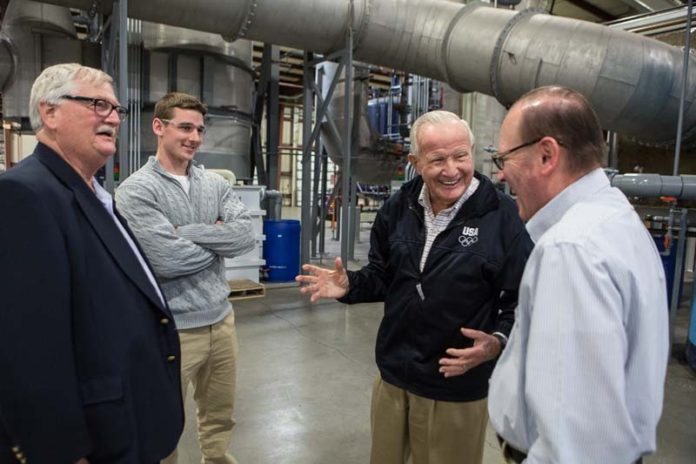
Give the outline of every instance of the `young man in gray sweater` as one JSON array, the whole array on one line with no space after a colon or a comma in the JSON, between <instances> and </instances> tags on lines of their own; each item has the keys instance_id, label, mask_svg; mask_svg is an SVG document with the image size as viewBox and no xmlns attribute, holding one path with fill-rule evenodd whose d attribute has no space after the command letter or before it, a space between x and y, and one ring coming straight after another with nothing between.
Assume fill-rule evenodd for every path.
<instances>
[{"instance_id":1,"label":"young man in gray sweater","mask_svg":"<svg viewBox=\"0 0 696 464\"><path fill-rule=\"evenodd\" d=\"M156 104L152 127L157 139L157 153L147 164L124 181L116 192L116 207L127 220L153 267L178 327L181 346L182 391L185 398L188 382L192 383L197 407L199 440L205 463L236 464L234 457L227 451L234 422L232 417L235 395L238 343L235 329L233 308L227 298L230 290L225 275L224 259L241 255L253 249L255 240L248 211L222 177L191 163L205 135L204 117L208 108L192 95L174 92L166 95ZM177 459L175 451L164 463L175 463Z\"/></svg>"}]
</instances>

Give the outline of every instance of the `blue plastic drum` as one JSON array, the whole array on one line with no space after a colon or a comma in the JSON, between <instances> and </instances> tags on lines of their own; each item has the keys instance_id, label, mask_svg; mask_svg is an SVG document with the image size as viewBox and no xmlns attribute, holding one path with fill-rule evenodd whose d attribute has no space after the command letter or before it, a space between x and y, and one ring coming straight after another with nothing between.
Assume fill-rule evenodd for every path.
<instances>
[{"instance_id":1,"label":"blue plastic drum","mask_svg":"<svg viewBox=\"0 0 696 464\"><path fill-rule=\"evenodd\" d=\"M263 232L266 238L264 245L264 257L268 271L268 282L284 282L293 281L295 276L299 274L300 258L300 222L297 220L264 220Z\"/></svg>"}]
</instances>

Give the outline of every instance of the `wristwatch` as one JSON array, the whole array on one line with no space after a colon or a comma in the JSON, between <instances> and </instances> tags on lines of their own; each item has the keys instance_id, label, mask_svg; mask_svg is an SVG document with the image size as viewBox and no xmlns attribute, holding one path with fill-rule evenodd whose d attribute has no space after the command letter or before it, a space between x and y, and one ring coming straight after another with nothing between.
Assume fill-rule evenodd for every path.
<instances>
[{"instance_id":1,"label":"wristwatch","mask_svg":"<svg viewBox=\"0 0 696 464\"><path fill-rule=\"evenodd\" d=\"M508 337L504 334L500 332L493 332L491 335L497 339L500 343L501 349L501 353L505 348L507 344L508 340Z\"/></svg>"}]
</instances>

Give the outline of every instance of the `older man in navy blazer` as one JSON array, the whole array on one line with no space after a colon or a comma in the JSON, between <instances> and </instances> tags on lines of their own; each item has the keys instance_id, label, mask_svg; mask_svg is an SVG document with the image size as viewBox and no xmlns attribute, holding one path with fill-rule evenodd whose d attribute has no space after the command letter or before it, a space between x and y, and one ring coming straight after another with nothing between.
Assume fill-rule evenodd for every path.
<instances>
[{"instance_id":1,"label":"older man in navy blazer","mask_svg":"<svg viewBox=\"0 0 696 464\"><path fill-rule=\"evenodd\" d=\"M183 427L178 336L170 313L144 256L123 219L116 212L110 195L95 181L94 175L116 151L117 130L127 112L115 97L112 79L101 71L76 64L62 64L47 68L36 80L31 90L30 119L39 143L32 155L0 177L0 463L15 462L37 464L154 463L174 450Z\"/></svg>"}]
</instances>

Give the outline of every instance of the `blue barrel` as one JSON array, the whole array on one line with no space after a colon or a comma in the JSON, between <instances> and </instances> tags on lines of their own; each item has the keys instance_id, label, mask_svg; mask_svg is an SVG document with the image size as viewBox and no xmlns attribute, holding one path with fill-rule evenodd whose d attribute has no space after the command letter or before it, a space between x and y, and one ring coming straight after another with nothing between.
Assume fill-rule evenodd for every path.
<instances>
[{"instance_id":1,"label":"blue barrel","mask_svg":"<svg viewBox=\"0 0 696 464\"><path fill-rule=\"evenodd\" d=\"M696 309L694 309L696 306L696 296L692 300L691 315L690 326L687 339L687 345L686 350L687 360L692 369L696 370Z\"/></svg>"},{"instance_id":2,"label":"blue barrel","mask_svg":"<svg viewBox=\"0 0 696 464\"><path fill-rule=\"evenodd\" d=\"M293 281L295 276L299 274L300 258L300 222L297 220L269 220L264 220L263 231L266 238L264 244L263 256L266 261L266 266L268 270L268 282L284 282Z\"/></svg>"},{"instance_id":3,"label":"blue barrel","mask_svg":"<svg viewBox=\"0 0 696 464\"><path fill-rule=\"evenodd\" d=\"M674 236L672 240L672 245L667 255L663 254L665 249L664 244L664 235L653 235L653 238L660 253L666 278L668 305L671 305L672 292L672 288L675 276L675 268L677 261L677 257L678 239ZM684 261L684 257L682 257L682 265L681 274L678 278L680 283L678 300L680 301L681 299L683 289Z\"/></svg>"}]
</instances>

